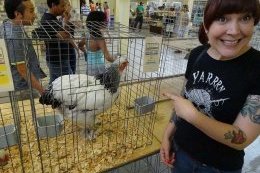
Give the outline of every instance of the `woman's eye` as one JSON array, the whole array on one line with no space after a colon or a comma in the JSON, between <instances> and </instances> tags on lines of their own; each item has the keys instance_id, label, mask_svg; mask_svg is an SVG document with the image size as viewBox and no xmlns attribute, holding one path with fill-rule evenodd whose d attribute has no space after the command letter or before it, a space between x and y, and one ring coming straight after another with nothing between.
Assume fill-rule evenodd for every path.
<instances>
[{"instance_id":1,"label":"woman's eye","mask_svg":"<svg viewBox=\"0 0 260 173\"><path fill-rule=\"evenodd\" d=\"M216 19L218 20L216 21L223 22L221 23L226 22L227 19L224 17L220 17Z\"/></svg>"},{"instance_id":2,"label":"woman's eye","mask_svg":"<svg viewBox=\"0 0 260 173\"><path fill-rule=\"evenodd\" d=\"M244 19L241 20L246 21L250 21L252 17L253 16L248 15L242 18Z\"/></svg>"}]
</instances>

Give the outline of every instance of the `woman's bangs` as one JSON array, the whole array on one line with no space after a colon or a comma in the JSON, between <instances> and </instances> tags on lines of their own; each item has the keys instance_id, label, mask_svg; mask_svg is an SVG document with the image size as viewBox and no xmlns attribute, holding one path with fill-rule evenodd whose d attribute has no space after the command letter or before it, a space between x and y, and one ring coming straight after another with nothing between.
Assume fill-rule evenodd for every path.
<instances>
[{"instance_id":1,"label":"woman's bangs","mask_svg":"<svg viewBox=\"0 0 260 173\"><path fill-rule=\"evenodd\" d=\"M239 13L250 13L254 15L254 14L256 11L257 6L254 2L256 1L254 0L250 0L244 1L246 0L222 0L217 10L216 16L223 16L224 14Z\"/></svg>"}]
</instances>

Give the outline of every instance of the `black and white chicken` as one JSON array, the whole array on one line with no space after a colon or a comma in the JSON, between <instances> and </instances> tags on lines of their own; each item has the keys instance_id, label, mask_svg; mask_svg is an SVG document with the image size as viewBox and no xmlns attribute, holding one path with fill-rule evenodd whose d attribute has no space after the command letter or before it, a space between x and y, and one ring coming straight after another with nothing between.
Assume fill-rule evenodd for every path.
<instances>
[{"instance_id":1,"label":"black and white chicken","mask_svg":"<svg viewBox=\"0 0 260 173\"><path fill-rule=\"evenodd\" d=\"M95 134L94 127L96 114L97 115L101 113L112 107L119 94L119 87L120 79L124 71L128 64L128 60L123 60L120 58L113 63L109 65L106 69L104 73L97 76L89 76L85 74L79 74L65 75L58 78L53 81L46 91L39 100L40 104L51 105L53 109L57 108L63 114L65 118L73 121L77 126L81 128L83 133L84 137L91 140L95 138Z\"/></svg>"}]
</instances>

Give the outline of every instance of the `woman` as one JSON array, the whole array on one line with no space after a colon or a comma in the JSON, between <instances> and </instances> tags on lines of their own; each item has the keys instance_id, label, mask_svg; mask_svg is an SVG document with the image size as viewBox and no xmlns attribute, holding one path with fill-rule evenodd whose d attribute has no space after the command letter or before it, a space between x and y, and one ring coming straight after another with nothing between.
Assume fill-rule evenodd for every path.
<instances>
[{"instance_id":1,"label":"woman","mask_svg":"<svg viewBox=\"0 0 260 173\"><path fill-rule=\"evenodd\" d=\"M189 18L189 14L188 5L183 5L182 9L180 13L180 21L178 31L178 37L184 37L187 32L188 32Z\"/></svg>"},{"instance_id":2,"label":"woman","mask_svg":"<svg viewBox=\"0 0 260 173\"><path fill-rule=\"evenodd\" d=\"M103 73L105 69L105 59L110 62L114 62L114 57L111 56L108 50L105 40L101 31L102 29L106 29L107 25L106 24L106 17L104 13L105 12L97 11L92 11L94 12L90 12L87 18L87 23L88 33L87 38L84 38L79 44L79 48L83 51L85 52L85 58L87 62L87 74L93 76ZM86 44L86 46L87 52L84 47Z\"/></svg>"},{"instance_id":3,"label":"woman","mask_svg":"<svg viewBox=\"0 0 260 173\"><path fill-rule=\"evenodd\" d=\"M189 173L193 172L202 173L240 173L243 165L244 149L256 139L260 132L260 57L260 52L251 47L249 43L253 35L254 27L259 21L260 9L258 0L231 0L227 1L217 0L208 0L204 13L204 22L199 33L199 40L203 45L196 48L191 51L185 75L186 78L183 90L183 97L168 93L164 94L172 99L175 112L165 131L163 138L160 152L161 160L166 164L173 167L173 173Z\"/></svg>"},{"instance_id":4,"label":"woman","mask_svg":"<svg viewBox=\"0 0 260 173\"><path fill-rule=\"evenodd\" d=\"M106 21L109 29L110 23L110 9L107 2L104 2L104 12L106 16Z\"/></svg>"}]
</instances>

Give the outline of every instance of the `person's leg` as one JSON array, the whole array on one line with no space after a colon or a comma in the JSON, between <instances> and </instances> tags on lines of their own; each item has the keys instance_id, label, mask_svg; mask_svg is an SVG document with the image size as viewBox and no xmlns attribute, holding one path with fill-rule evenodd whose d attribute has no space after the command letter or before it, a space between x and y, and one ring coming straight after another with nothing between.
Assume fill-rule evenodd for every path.
<instances>
[{"instance_id":1,"label":"person's leg","mask_svg":"<svg viewBox=\"0 0 260 173\"><path fill-rule=\"evenodd\" d=\"M96 69L93 64L87 64L86 73L86 74L90 76L94 76L99 72L97 71L96 70Z\"/></svg>"},{"instance_id":2,"label":"person's leg","mask_svg":"<svg viewBox=\"0 0 260 173\"><path fill-rule=\"evenodd\" d=\"M135 18L134 28L136 28L139 21L138 16Z\"/></svg>"},{"instance_id":3,"label":"person's leg","mask_svg":"<svg viewBox=\"0 0 260 173\"><path fill-rule=\"evenodd\" d=\"M49 84L50 84L58 77L58 73L57 73L59 70L59 66L58 66L55 64L48 62L47 61L47 65L49 69Z\"/></svg>"},{"instance_id":4,"label":"person's leg","mask_svg":"<svg viewBox=\"0 0 260 173\"><path fill-rule=\"evenodd\" d=\"M139 20L140 23L139 28L141 31L143 22L143 17L141 16Z\"/></svg>"},{"instance_id":5,"label":"person's leg","mask_svg":"<svg viewBox=\"0 0 260 173\"><path fill-rule=\"evenodd\" d=\"M194 164L194 160L190 158L190 156L182 150L183 149L178 148L175 153L175 157L176 159L173 165L172 173L193 173Z\"/></svg>"},{"instance_id":6,"label":"person's leg","mask_svg":"<svg viewBox=\"0 0 260 173\"><path fill-rule=\"evenodd\" d=\"M63 75L73 74L72 73L72 71L68 60L65 61L65 60L59 63L52 63L48 62L47 64L49 68L50 77L49 81L49 85L51 83L57 78Z\"/></svg>"},{"instance_id":7,"label":"person's leg","mask_svg":"<svg viewBox=\"0 0 260 173\"><path fill-rule=\"evenodd\" d=\"M183 37L183 31L184 33L183 29L184 29L182 25L181 27L180 25L178 33L178 37Z\"/></svg>"},{"instance_id":8,"label":"person's leg","mask_svg":"<svg viewBox=\"0 0 260 173\"><path fill-rule=\"evenodd\" d=\"M69 52L70 56L70 65L72 72L72 74L75 74L76 72L76 52L74 48L70 48Z\"/></svg>"},{"instance_id":9,"label":"person's leg","mask_svg":"<svg viewBox=\"0 0 260 173\"><path fill-rule=\"evenodd\" d=\"M32 95L33 100L35 98L39 98L40 95L36 90L32 89L23 89L25 90L15 91L15 95L18 101L26 100L30 100L31 98L31 93Z\"/></svg>"},{"instance_id":10,"label":"person's leg","mask_svg":"<svg viewBox=\"0 0 260 173\"><path fill-rule=\"evenodd\" d=\"M70 61L68 60L63 60L60 64L61 69L60 74L59 76L68 75L69 74L73 74L70 64Z\"/></svg>"},{"instance_id":11,"label":"person's leg","mask_svg":"<svg viewBox=\"0 0 260 173\"><path fill-rule=\"evenodd\" d=\"M194 173L241 173L242 171L243 170L229 171L223 171L210 166L208 166L204 164L198 163L198 166L194 169Z\"/></svg>"}]
</instances>

